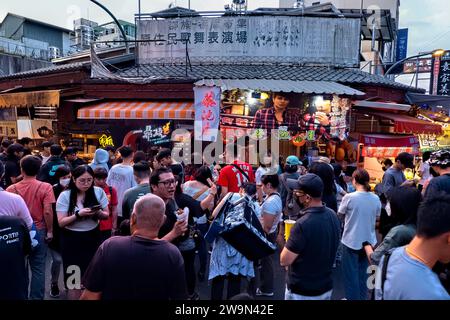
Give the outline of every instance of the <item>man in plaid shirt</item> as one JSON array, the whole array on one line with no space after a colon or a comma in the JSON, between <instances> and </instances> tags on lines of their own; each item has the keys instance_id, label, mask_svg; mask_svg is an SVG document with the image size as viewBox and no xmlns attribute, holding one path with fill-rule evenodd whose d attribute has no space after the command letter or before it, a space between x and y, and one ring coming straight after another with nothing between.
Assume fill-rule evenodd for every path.
<instances>
[{"instance_id":1,"label":"man in plaid shirt","mask_svg":"<svg viewBox=\"0 0 450 320\"><path fill-rule=\"evenodd\" d=\"M290 100L288 95L283 93L274 93L272 98L273 102L273 107L269 108L265 108L257 111L254 117L253 124L253 128L258 129L264 129L268 130L277 129L281 126L286 126L290 129L298 128L299 122L299 116L293 110L289 110L288 107Z\"/></svg>"}]
</instances>

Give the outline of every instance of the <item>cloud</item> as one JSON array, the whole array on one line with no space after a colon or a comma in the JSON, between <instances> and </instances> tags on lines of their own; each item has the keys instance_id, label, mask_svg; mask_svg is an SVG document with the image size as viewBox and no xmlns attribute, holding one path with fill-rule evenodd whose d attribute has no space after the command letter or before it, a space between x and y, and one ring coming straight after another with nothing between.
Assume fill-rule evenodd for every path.
<instances>
[{"instance_id":1,"label":"cloud","mask_svg":"<svg viewBox=\"0 0 450 320\"><path fill-rule=\"evenodd\" d=\"M438 48L450 48L450 44L449 37L445 36L446 32L450 30L450 1L442 0L427 0L425 6L423 1L415 0L401 1L400 16L400 26L409 28L409 56L420 52L429 51Z\"/></svg>"}]
</instances>

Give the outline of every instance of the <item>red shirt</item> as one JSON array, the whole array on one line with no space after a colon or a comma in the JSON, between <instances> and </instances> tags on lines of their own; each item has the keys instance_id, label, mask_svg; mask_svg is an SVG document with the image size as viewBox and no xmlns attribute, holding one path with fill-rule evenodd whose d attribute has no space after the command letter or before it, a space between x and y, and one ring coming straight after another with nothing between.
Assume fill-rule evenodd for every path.
<instances>
[{"instance_id":1,"label":"red shirt","mask_svg":"<svg viewBox=\"0 0 450 320\"><path fill-rule=\"evenodd\" d=\"M219 186L226 187L228 188L228 192L238 192L242 184L248 180L235 166L231 165L226 165L220 172L218 183ZM246 172L250 180L249 183L255 183L255 178L254 173L252 167L248 163L239 161L235 159L234 164L238 165L244 172Z\"/></svg>"},{"instance_id":2,"label":"red shirt","mask_svg":"<svg viewBox=\"0 0 450 320\"><path fill-rule=\"evenodd\" d=\"M41 230L47 228L46 223L44 217L44 207L46 204L50 205L56 202L55 199L52 186L50 184L33 179L29 179L27 180L23 180L15 184L8 187L6 191L17 194L21 196L25 202L29 210L34 222L37 229Z\"/></svg>"},{"instance_id":3,"label":"red shirt","mask_svg":"<svg viewBox=\"0 0 450 320\"><path fill-rule=\"evenodd\" d=\"M118 198L116 189L112 187L107 186L103 189L108 199L109 218L105 220L100 220L99 226L101 231L105 231L112 230L113 225L112 216L112 211L113 207L118 205Z\"/></svg>"}]
</instances>

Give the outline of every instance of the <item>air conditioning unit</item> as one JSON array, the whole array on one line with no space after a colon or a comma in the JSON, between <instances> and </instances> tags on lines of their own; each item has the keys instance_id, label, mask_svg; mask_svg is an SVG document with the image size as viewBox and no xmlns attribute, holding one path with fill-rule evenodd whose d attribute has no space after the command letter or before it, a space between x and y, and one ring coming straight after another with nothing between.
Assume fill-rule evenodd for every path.
<instances>
[{"instance_id":1,"label":"air conditioning unit","mask_svg":"<svg viewBox=\"0 0 450 320\"><path fill-rule=\"evenodd\" d=\"M49 49L49 58L51 59L55 59L61 57L61 53L59 48L58 47L50 46Z\"/></svg>"}]
</instances>

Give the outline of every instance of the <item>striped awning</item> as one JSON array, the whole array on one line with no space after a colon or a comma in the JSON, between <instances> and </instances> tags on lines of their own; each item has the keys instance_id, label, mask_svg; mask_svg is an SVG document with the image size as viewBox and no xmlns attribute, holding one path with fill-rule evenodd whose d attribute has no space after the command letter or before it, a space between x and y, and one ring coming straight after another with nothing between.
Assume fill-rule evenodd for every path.
<instances>
[{"instance_id":1,"label":"striped awning","mask_svg":"<svg viewBox=\"0 0 450 320\"><path fill-rule=\"evenodd\" d=\"M182 120L194 120L194 102L188 102L146 101L116 101L114 102L106 102L82 108L78 110L77 117L79 119L159 119Z\"/></svg>"}]
</instances>

